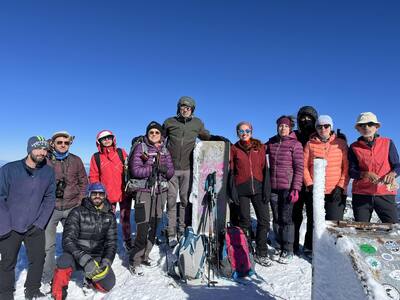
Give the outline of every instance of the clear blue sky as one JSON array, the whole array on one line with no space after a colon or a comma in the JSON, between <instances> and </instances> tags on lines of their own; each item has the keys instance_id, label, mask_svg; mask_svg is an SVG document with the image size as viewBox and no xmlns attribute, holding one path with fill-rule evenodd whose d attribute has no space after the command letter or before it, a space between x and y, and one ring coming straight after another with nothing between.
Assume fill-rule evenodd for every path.
<instances>
[{"instance_id":1,"label":"clear blue sky","mask_svg":"<svg viewBox=\"0 0 400 300\"><path fill-rule=\"evenodd\" d=\"M191 95L197 102L196 115L200 117L211 132L236 140L234 129L239 120L250 120L254 125L254 135L264 141L275 133L275 119L282 114L295 114L301 105L314 105L320 113L332 115L336 128L341 128L352 142L357 136L353 126L358 114L363 111L374 111L382 123L381 133L392 138L400 149L399 119L400 111L400 1L394 1L122 1L5 1L0 1L0 67L1 131L0 160L16 160L26 155L26 142L29 136L39 134L49 137L56 130L66 130L77 136L71 152L80 155L86 163L95 150L95 134L102 129L110 129L115 132L120 146L129 149L131 138L144 132L146 125L153 119L162 123L166 118L175 114L177 99L183 95Z\"/></svg>"}]
</instances>

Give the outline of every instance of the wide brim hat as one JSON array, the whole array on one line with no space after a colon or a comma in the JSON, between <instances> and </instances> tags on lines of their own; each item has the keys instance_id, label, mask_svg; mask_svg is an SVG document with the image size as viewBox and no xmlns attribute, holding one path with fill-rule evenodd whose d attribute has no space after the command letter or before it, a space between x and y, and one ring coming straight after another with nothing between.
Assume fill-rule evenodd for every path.
<instances>
[{"instance_id":1,"label":"wide brim hat","mask_svg":"<svg viewBox=\"0 0 400 300\"><path fill-rule=\"evenodd\" d=\"M378 120L376 115L374 113L370 112L363 112L358 116L355 126L356 130L358 126L358 125L370 123L372 123L376 124L378 128L382 125L381 124Z\"/></svg>"}]
</instances>

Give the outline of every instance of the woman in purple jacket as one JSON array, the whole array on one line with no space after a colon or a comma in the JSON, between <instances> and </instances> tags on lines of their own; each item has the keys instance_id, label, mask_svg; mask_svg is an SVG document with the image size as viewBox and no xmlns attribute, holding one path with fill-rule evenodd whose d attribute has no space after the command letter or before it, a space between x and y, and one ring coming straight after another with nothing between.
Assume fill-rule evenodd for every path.
<instances>
[{"instance_id":1,"label":"woman in purple jacket","mask_svg":"<svg viewBox=\"0 0 400 300\"><path fill-rule=\"evenodd\" d=\"M162 127L159 123L152 121L147 127L145 136L142 143L138 144L135 148L129 162L129 169L131 174L136 181L137 191L135 203L135 221L137 227L135 241L129 256L129 269L132 274L139 275L143 275L143 270L140 265L150 265L149 254L155 241L157 224L160 224L162 213L162 207L166 200L168 188L168 182L174 174L174 170L171 156L164 144L164 140L162 136Z\"/></svg>"},{"instance_id":2,"label":"woman in purple jacket","mask_svg":"<svg viewBox=\"0 0 400 300\"><path fill-rule=\"evenodd\" d=\"M294 126L294 122L291 116L282 116L276 121L278 134L271 138L267 143L267 153L269 157L271 184L271 206L273 213L273 223L274 231L280 244L280 256L278 262L285 264L290 263L293 257L294 227L292 217L293 204L298 200L298 194L301 189L303 177L304 162L302 145L297 139L295 134L292 130Z\"/></svg>"}]
</instances>

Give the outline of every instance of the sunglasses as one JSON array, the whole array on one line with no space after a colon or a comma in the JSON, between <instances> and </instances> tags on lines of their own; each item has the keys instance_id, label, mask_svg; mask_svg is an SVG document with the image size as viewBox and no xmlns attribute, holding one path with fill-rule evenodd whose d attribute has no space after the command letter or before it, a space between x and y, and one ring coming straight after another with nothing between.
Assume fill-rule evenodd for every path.
<instances>
[{"instance_id":1,"label":"sunglasses","mask_svg":"<svg viewBox=\"0 0 400 300\"><path fill-rule=\"evenodd\" d=\"M55 143L56 145L60 145L64 144L64 145L68 146L72 143L69 141L56 141Z\"/></svg>"},{"instance_id":2,"label":"sunglasses","mask_svg":"<svg viewBox=\"0 0 400 300\"><path fill-rule=\"evenodd\" d=\"M239 135L248 134L249 134L253 131L250 129L244 129L246 130L239 129L241 130L238 130Z\"/></svg>"},{"instance_id":3,"label":"sunglasses","mask_svg":"<svg viewBox=\"0 0 400 300\"><path fill-rule=\"evenodd\" d=\"M107 140L112 140L113 138L113 136L104 136L106 137L102 137L100 140L100 142Z\"/></svg>"},{"instance_id":4,"label":"sunglasses","mask_svg":"<svg viewBox=\"0 0 400 300\"><path fill-rule=\"evenodd\" d=\"M96 191L92 192L91 193L90 195L92 196L105 197L105 193L103 192L94 192Z\"/></svg>"},{"instance_id":5,"label":"sunglasses","mask_svg":"<svg viewBox=\"0 0 400 300\"><path fill-rule=\"evenodd\" d=\"M162 134L158 131L149 131L149 134L152 135L159 135Z\"/></svg>"},{"instance_id":6,"label":"sunglasses","mask_svg":"<svg viewBox=\"0 0 400 300\"><path fill-rule=\"evenodd\" d=\"M179 107L182 109L186 110L190 110L193 109L189 106L183 105Z\"/></svg>"},{"instance_id":7,"label":"sunglasses","mask_svg":"<svg viewBox=\"0 0 400 300\"><path fill-rule=\"evenodd\" d=\"M319 125L315 127L319 130L321 130L323 128L327 129L330 128L331 125L327 124L323 124L325 125Z\"/></svg>"},{"instance_id":8,"label":"sunglasses","mask_svg":"<svg viewBox=\"0 0 400 300\"><path fill-rule=\"evenodd\" d=\"M370 122L366 123L360 124L357 125L362 128L366 128L367 126L370 127L376 126L376 123Z\"/></svg>"}]
</instances>

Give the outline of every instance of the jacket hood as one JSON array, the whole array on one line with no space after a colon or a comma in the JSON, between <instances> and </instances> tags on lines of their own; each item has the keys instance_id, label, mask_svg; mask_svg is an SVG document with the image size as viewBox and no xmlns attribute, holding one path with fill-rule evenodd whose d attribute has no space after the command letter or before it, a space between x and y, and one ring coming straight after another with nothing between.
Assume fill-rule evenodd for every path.
<instances>
[{"instance_id":1,"label":"jacket hood","mask_svg":"<svg viewBox=\"0 0 400 300\"><path fill-rule=\"evenodd\" d=\"M315 108L311 106L304 106L300 108L297 115L297 123L299 126L298 121L302 115L308 115L314 118L314 121L316 121L318 117L318 114Z\"/></svg>"}]
</instances>

